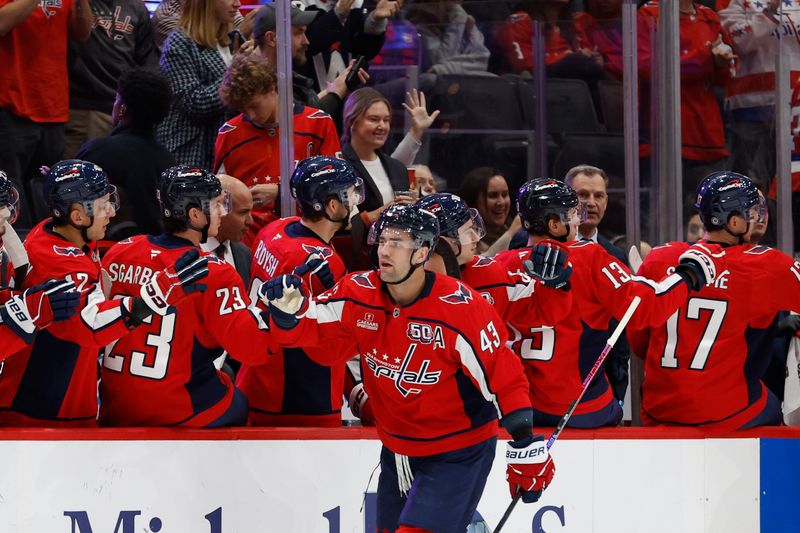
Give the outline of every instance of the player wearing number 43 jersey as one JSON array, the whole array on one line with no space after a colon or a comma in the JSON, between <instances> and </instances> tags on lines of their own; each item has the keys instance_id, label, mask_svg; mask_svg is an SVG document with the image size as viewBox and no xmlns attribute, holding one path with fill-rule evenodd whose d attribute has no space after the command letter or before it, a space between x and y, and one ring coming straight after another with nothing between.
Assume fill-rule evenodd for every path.
<instances>
[{"instance_id":1,"label":"player wearing number 43 jersey","mask_svg":"<svg viewBox=\"0 0 800 533\"><path fill-rule=\"evenodd\" d=\"M246 424L247 400L226 375L216 370L213 361L225 350L233 357L247 363L260 364L267 360L269 348L269 333L258 309L248 309L249 300L240 277L230 264L208 254L208 277L203 280L204 290L189 296L130 335L106 348L102 366L100 392L100 424L108 426L172 426L209 427ZM208 171L179 165L162 173L159 189L164 233L158 236L138 236L116 244L103 258L103 268L111 281L109 290L113 297L137 293L151 275L189 250L194 250L209 236L215 236L221 219L229 208L228 197L223 193L219 179Z\"/></svg>"},{"instance_id":2,"label":"player wearing number 43 jersey","mask_svg":"<svg viewBox=\"0 0 800 533\"><path fill-rule=\"evenodd\" d=\"M686 300L691 287L698 288L713 280L716 262L721 262L723 253L713 257L708 250L696 247L681 256L678 272L657 283L632 275L601 247L591 242L576 242L568 246L572 275L568 279L552 277L542 283L559 286L569 282L573 294L572 307L563 320L553 324L529 324L518 328L510 346L523 360L529 381L535 424L555 425L581 389L583 380L593 366L608 337L609 323L612 318L620 319L635 296L642 297L642 302L629 323L640 325L660 324ZM524 184L518 194L518 210L523 226L529 234L529 249L504 251L495 258L502 263L530 261L538 271L537 265L551 261L550 254L564 254L553 241L567 242L574 239L581 217L577 194L561 181L540 177ZM598 373L569 421L569 427L597 427L617 424L622 419L622 410L612 395L605 373ZM544 242L552 242L550 250L536 245Z\"/></svg>"},{"instance_id":3,"label":"player wearing number 43 jersey","mask_svg":"<svg viewBox=\"0 0 800 533\"><path fill-rule=\"evenodd\" d=\"M67 160L56 164L49 171L45 180L44 195L53 215L31 231L25 243L30 265L24 284L25 289L41 284L54 277L71 281L82 294L78 312L70 319L38 332L32 344L6 359L0 379L0 425L29 426L95 425L97 413L97 359L101 347L127 334L144 320L170 303L179 301L184 294L180 286L171 291L173 281L190 283L205 274L205 261L185 263L191 275L185 278L171 270L173 263L165 264L139 292L115 301L106 300L99 284L100 265L95 241L104 237L106 227L118 206L115 190L102 170L94 164L78 160Z\"/></svg>"},{"instance_id":4,"label":"player wearing number 43 jersey","mask_svg":"<svg viewBox=\"0 0 800 533\"><path fill-rule=\"evenodd\" d=\"M251 294L258 290L264 281L300 269L313 294L320 294L331 287L345 272L344 263L329 243L335 233L347 225L351 213L364 198L363 183L347 161L323 156L302 160L291 177L291 191L303 216L280 219L260 231L255 241L252 268ZM266 364L257 366L243 365L237 377L237 384L248 398L250 406L250 424L257 426L312 426L341 427L341 412L345 374L345 362L330 366L322 365L309 358L301 348L285 348L276 352ZM334 350L336 346L326 346L325 350Z\"/></svg>"},{"instance_id":5,"label":"player wearing number 43 jersey","mask_svg":"<svg viewBox=\"0 0 800 533\"><path fill-rule=\"evenodd\" d=\"M436 216L416 206L397 204L385 210L371 228L368 242L376 245L379 270L351 274L311 302L301 280L294 276L281 276L263 284L261 294L269 303L272 334L282 344L308 346L308 355L328 365L348 357L348 352L332 352L324 348L332 344L350 345L361 357L362 375L383 446L377 501L377 531L462 533L472 517L484 487L495 453L498 418L515 439L507 445L507 477L512 494L521 492L524 501L536 501L553 476L555 468L541 437L533 437L527 386L519 360L505 347L506 336L500 316L483 298L457 279L420 269L438 240L439 228Z\"/></svg>"},{"instance_id":6,"label":"player wearing number 43 jersey","mask_svg":"<svg viewBox=\"0 0 800 533\"><path fill-rule=\"evenodd\" d=\"M750 227L765 215L756 187L747 177L731 172L719 172L708 175L698 188L696 206L708 233L708 240L725 246L727 265L714 284L695 294L662 324L654 324L647 330L629 334L636 354L646 353L643 389L642 419L645 424L681 424L726 430L781 423L780 403L760 380L769 363L770 354L769 344L775 333L771 325L776 313L781 310L800 311L800 264L785 254L767 247L744 244L744 238ZM639 271L644 276L657 277L669 272L677 257L687 249L687 243L670 243L652 250Z\"/></svg>"}]
</instances>

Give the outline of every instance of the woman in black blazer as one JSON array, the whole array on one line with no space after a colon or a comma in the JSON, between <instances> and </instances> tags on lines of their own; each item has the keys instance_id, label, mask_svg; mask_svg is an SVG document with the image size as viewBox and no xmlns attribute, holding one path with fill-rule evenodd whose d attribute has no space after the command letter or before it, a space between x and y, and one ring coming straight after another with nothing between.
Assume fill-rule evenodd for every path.
<instances>
[{"instance_id":1,"label":"woman in black blazer","mask_svg":"<svg viewBox=\"0 0 800 533\"><path fill-rule=\"evenodd\" d=\"M351 220L351 229L353 240L353 253L350 264L350 271L370 268L369 250L366 245L369 228L377 219L383 209L396 202L412 203L416 198L403 196L395 198L394 191L405 191L410 188L407 168L402 162L387 155L381 151L390 133L391 107L387 99L377 91L369 87L356 90L347 99L344 109L342 143L342 155L354 168L363 181L366 195L364 200L359 206L359 211Z\"/></svg>"}]
</instances>

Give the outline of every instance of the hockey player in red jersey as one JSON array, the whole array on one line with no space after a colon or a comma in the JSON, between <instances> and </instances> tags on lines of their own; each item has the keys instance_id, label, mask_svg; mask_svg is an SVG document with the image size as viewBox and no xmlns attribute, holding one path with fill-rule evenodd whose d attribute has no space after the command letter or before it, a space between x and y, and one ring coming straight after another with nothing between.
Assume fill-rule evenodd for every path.
<instances>
[{"instance_id":1,"label":"hockey player in red jersey","mask_svg":"<svg viewBox=\"0 0 800 533\"><path fill-rule=\"evenodd\" d=\"M472 517L484 487L495 453L498 419L514 438L507 447L509 485L513 495L520 489L524 501L535 501L554 475L554 466L541 435L533 437L527 385L520 362L505 346L506 337L500 316L485 300L459 280L422 269L439 237L438 221L434 215L412 205L396 204L384 211L371 229L369 241L377 246L378 270L349 274L313 301L308 299L304 283L295 276L281 276L264 284L262 294L269 303L273 334L280 343L309 345L308 354L322 363L332 364L348 355L321 349L330 344L349 343L360 353L365 387L375 414L377 430L383 444L378 492L377 531L462 533Z\"/></svg>"},{"instance_id":2,"label":"hockey player in red jersey","mask_svg":"<svg viewBox=\"0 0 800 533\"><path fill-rule=\"evenodd\" d=\"M280 166L277 79L274 69L256 55L236 55L226 73L219 91L227 106L243 112L221 126L216 142L214 168L240 179L252 190L254 201L253 217L254 222L243 242L251 247L259 230L279 217L277 198L280 180ZM294 144L294 155L296 161L319 155L334 156L341 150L334 122L328 114L318 109L307 107L298 102L294 102L293 116ZM287 217L295 213L283 213Z\"/></svg>"},{"instance_id":3,"label":"hockey player in red jersey","mask_svg":"<svg viewBox=\"0 0 800 533\"><path fill-rule=\"evenodd\" d=\"M32 344L6 359L0 382L0 425L29 426L95 426L97 414L97 359L101 347L127 334L153 314L163 312L170 305L178 302L185 294L182 287L204 277L207 270L206 262L195 257L182 258L174 265L166 262L135 295L117 300L106 300L100 286L100 264L96 241L104 237L105 230L117 206L116 190L98 166L81 160L67 160L58 163L49 170L44 183L44 195L53 215L34 228L25 241L30 266L22 288L34 287L54 278L63 278L75 284L81 295L80 312L67 321L54 324L38 333Z\"/></svg>"},{"instance_id":4,"label":"hockey player in red jersey","mask_svg":"<svg viewBox=\"0 0 800 533\"><path fill-rule=\"evenodd\" d=\"M212 255L203 253L208 261L208 277L203 281L206 288L202 293L192 295L125 338L106 347L101 374L99 423L106 426L171 426L210 427L244 425L247 419L247 400L227 375L214 367L213 361L225 350L232 357L244 363L259 364L266 362L269 351L269 332L259 310L249 306L249 299L241 278L232 265ZM189 250L195 250L207 237L216 235L221 219L231 206L217 176L205 170L183 165L170 168L162 173L158 192L162 210L163 234L156 236L137 236L119 243L110 249L103 260L103 268L111 281L110 290L112 297L135 294L150 275Z\"/></svg>"},{"instance_id":5,"label":"hockey player in red jersey","mask_svg":"<svg viewBox=\"0 0 800 533\"><path fill-rule=\"evenodd\" d=\"M42 285L30 288L21 293L10 289L9 273L13 268L7 268L6 256L14 256L13 251L7 249L4 237L10 237L14 230L11 226L17 217L19 205L19 196L13 184L4 172L0 170L0 255L3 259L0 264L0 361L24 347L32 341L36 330L47 327L51 322L67 320L75 313L80 300L80 295L75 289L74 283L64 280L52 280ZM15 245L19 248L23 248L17 237ZM22 266L12 264L12 267Z\"/></svg>"},{"instance_id":6,"label":"hockey player in red jersey","mask_svg":"<svg viewBox=\"0 0 800 533\"><path fill-rule=\"evenodd\" d=\"M780 403L761 381L771 356L769 345L774 335L773 319L779 310L800 311L800 263L780 251L744 242L748 229L766 214L753 181L740 174L725 171L709 174L698 188L696 205L706 229L708 242L725 246L727 265L713 285L704 287L661 324L653 324L646 330L629 333L635 353L646 354L643 389L642 420L646 425L677 424L724 430L781 424ZM671 271L677 258L688 248L689 244L673 242L653 249L640 269L641 276L658 277Z\"/></svg>"},{"instance_id":7,"label":"hockey player in red jersey","mask_svg":"<svg viewBox=\"0 0 800 533\"><path fill-rule=\"evenodd\" d=\"M255 293L263 282L284 274L290 274L298 267L305 269L310 265L319 270L312 274L310 270L303 278L313 294L320 294L334 285L345 273L344 263L330 243L335 233L347 225L351 213L364 198L363 183L347 161L324 156L303 160L293 173L290 185L302 217L281 218L260 231L255 241L252 268L251 295ZM330 366L317 364L300 348L286 348L274 354L266 364L255 366L243 365L237 377L237 384L249 399L250 423L257 426L309 426L340 427L345 367L344 361Z\"/></svg>"},{"instance_id":8,"label":"hockey player in red jersey","mask_svg":"<svg viewBox=\"0 0 800 533\"><path fill-rule=\"evenodd\" d=\"M558 286L569 282L573 296L572 306L564 318L554 324L530 324L517 331L512 341L512 349L523 359L530 384L531 401L534 407L534 423L554 426L580 391L583 380L594 364L608 337L609 323L613 317L620 320L634 296L642 297L642 302L631 320L631 324L645 325L661 323L685 301L692 288L697 289L713 281L716 272L720 271L724 254L719 248L713 253L701 246L694 247L681 256L677 272L657 283L632 275L600 246L592 242L573 242L569 247L569 259L573 269L571 278L555 277L542 283ZM528 246L551 240L566 243L574 239L580 219L578 198L574 190L560 181L547 178L538 178L525 183L518 193L517 206L523 227L529 234ZM622 418L621 406L613 397L605 373L598 373L569 421L568 426L582 428L616 425ZM553 259L547 257L548 249L539 247L507 251L497 257L500 262L530 260L534 265ZM550 253L563 254L554 248Z\"/></svg>"}]
</instances>

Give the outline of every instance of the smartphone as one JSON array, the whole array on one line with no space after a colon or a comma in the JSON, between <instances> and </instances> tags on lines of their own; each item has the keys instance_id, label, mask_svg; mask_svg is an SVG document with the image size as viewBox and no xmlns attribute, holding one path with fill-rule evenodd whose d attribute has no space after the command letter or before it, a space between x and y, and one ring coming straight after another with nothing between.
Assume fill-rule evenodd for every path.
<instances>
[{"instance_id":1,"label":"smartphone","mask_svg":"<svg viewBox=\"0 0 800 533\"><path fill-rule=\"evenodd\" d=\"M357 76L361 68L368 70L368 62L364 55L358 55L352 69L346 78L345 83L348 91L352 92L358 88L361 84L361 79Z\"/></svg>"}]
</instances>

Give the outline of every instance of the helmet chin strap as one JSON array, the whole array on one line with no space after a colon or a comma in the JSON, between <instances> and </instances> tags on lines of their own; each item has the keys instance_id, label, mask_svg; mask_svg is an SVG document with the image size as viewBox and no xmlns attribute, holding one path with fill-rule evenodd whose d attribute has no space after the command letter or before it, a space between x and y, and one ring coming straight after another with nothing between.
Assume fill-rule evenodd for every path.
<instances>
[{"instance_id":1,"label":"helmet chin strap","mask_svg":"<svg viewBox=\"0 0 800 533\"><path fill-rule=\"evenodd\" d=\"M419 264L415 265L411 263L411 259L409 259L409 268L408 272L401 280L392 282L384 281L382 280L384 284L389 285L398 285L408 280L418 268L424 264L424 262Z\"/></svg>"},{"instance_id":2,"label":"helmet chin strap","mask_svg":"<svg viewBox=\"0 0 800 533\"><path fill-rule=\"evenodd\" d=\"M193 230L197 231L201 233L201 238L200 243L206 243L208 238L208 233L210 226L210 220L202 227L198 227L194 226L191 222L187 222L188 227Z\"/></svg>"},{"instance_id":3,"label":"helmet chin strap","mask_svg":"<svg viewBox=\"0 0 800 533\"><path fill-rule=\"evenodd\" d=\"M347 215L343 218L339 219L335 219L329 216L326 209L323 214L324 218L334 223L342 225L342 229L346 228L350 220L351 210L348 206L347 211Z\"/></svg>"},{"instance_id":4,"label":"helmet chin strap","mask_svg":"<svg viewBox=\"0 0 800 533\"><path fill-rule=\"evenodd\" d=\"M737 244L739 245L744 244L745 241L744 238L750 228L750 223L748 220L745 231L742 233L734 233L729 229L727 223L724 229L728 234L736 238L737 238Z\"/></svg>"}]
</instances>

